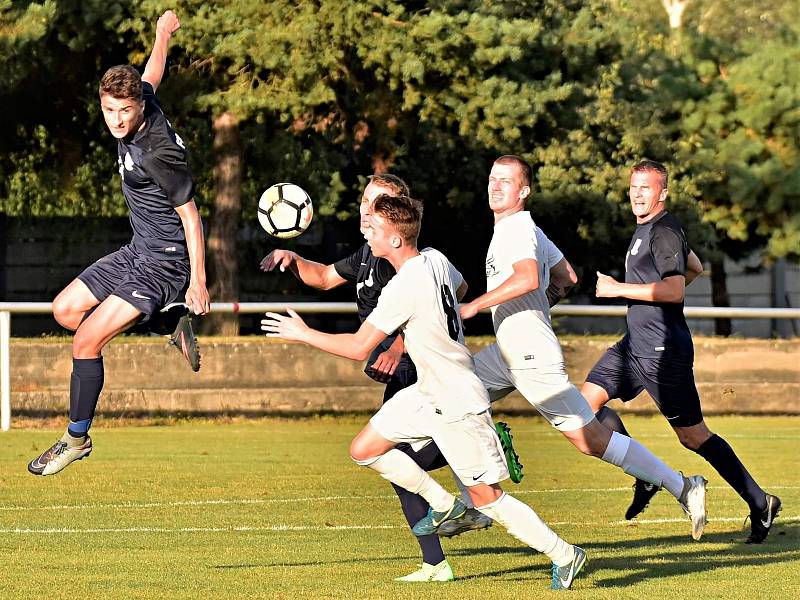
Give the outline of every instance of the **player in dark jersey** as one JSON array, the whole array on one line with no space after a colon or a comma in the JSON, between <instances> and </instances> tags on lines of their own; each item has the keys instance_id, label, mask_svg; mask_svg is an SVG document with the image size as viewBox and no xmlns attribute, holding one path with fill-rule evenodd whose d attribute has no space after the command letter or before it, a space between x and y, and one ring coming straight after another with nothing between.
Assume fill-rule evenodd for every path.
<instances>
[{"instance_id":1,"label":"player in dark jersey","mask_svg":"<svg viewBox=\"0 0 800 600\"><path fill-rule=\"evenodd\" d=\"M376 306L382 290L395 274L395 270L387 260L374 256L367 242L354 253L332 264L325 265L304 259L292 251L274 250L262 260L260 266L266 273L278 267L282 271L289 269L305 284L317 289L329 290L349 282L356 284L359 319L363 322ZM383 398L385 402L401 390L417 382L416 368L404 349L402 336L393 335L384 340L369 357L365 371L372 379L386 384ZM420 570L397 580L404 581L434 581L453 577L445 558L438 538L435 534L417 538L423 554L423 564ZM373 175L363 193L360 208L362 235L365 230L367 215L373 201L382 194L409 196L408 186L398 177L389 174ZM393 484L409 526L413 526L428 514L428 503L421 497ZM432 443L416 451L406 444L398 447L413 458L418 465L428 471L447 465L436 444ZM452 521L441 535L451 536L473 529L481 529L491 525L492 520L472 507L463 518Z\"/></svg>"},{"instance_id":2,"label":"player in dark jersey","mask_svg":"<svg viewBox=\"0 0 800 600\"><path fill-rule=\"evenodd\" d=\"M692 338L683 314L685 286L702 270L702 266L692 268L691 262L700 263L690 251L679 221L665 210L668 174L664 166L654 161L644 161L633 167L628 195L638 224L626 255L624 284L598 272L597 297L627 298L627 334L604 354L589 374L581 390L601 421L613 430L628 435L619 416L605 404L612 398L629 401L645 389L650 394L684 446L702 456L745 501L750 509L751 531L746 543L762 543L782 505L779 498L766 493L755 481L727 442L709 430L704 421L693 373L694 352ZM626 515L629 520L641 512L658 489L638 480L634 486L634 499Z\"/></svg>"},{"instance_id":3,"label":"player in dark jersey","mask_svg":"<svg viewBox=\"0 0 800 600\"><path fill-rule=\"evenodd\" d=\"M202 223L193 198L194 184L186 162L187 154L183 141L172 129L154 95L163 77L170 37L181 26L175 14L168 10L158 19L154 46L143 75L129 65L113 67L104 74L99 87L100 105L108 128L117 140L119 171L133 233L131 243L102 258L86 269L57 296L53 303L53 316L65 328L75 331L72 347L73 361L70 389L69 426L61 439L29 464L27 469L34 475L49 475L57 473L74 461L82 459L92 451L92 441L88 434L104 379L102 349L114 337L137 323L143 322L175 300L184 288L187 308L196 314L203 314L209 311L209 296L206 288ZM183 353L191 360L193 340L189 321L184 318L176 332L183 345Z\"/></svg>"}]
</instances>

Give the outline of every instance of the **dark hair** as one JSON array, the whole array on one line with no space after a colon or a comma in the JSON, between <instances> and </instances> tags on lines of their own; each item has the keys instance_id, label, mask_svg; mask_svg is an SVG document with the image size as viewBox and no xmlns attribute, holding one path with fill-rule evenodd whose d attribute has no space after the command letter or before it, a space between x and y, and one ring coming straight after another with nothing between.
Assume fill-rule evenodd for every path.
<instances>
[{"instance_id":1,"label":"dark hair","mask_svg":"<svg viewBox=\"0 0 800 600\"><path fill-rule=\"evenodd\" d=\"M141 76L135 68L129 65L119 65L108 69L101 79L99 86L99 96L108 95L117 99L127 99L137 101L141 101L143 97L142 84Z\"/></svg>"},{"instance_id":2,"label":"dark hair","mask_svg":"<svg viewBox=\"0 0 800 600\"><path fill-rule=\"evenodd\" d=\"M632 169L632 174L643 172L652 172L657 173L660 177L662 190L668 188L668 172L665 166L658 162L650 160L643 160L636 164Z\"/></svg>"},{"instance_id":3,"label":"dark hair","mask_svg":"<svg viewBox=\"0 0 800 600\"><path fill-rule=\"evenodd\" d=\"M528 163L521 157L517 155L503 155L494 161L494 164L513 165L517 167L521 174L523 179L523 185L530 186L532 179L532 169Z\"/></svg>"},{"instance_id":4,"label":"dark hair","mask_svg":"<svg viewBox=\"0 0 800 600\"><path fill-rule=\"evenodd\" d=\"M399 177L395 175L386 173L382 174L374 174L369 177L370 182L390 190L394 196L401 196L410 197L410 190L408 185Z\"/></svg>"},{"instance_id":5,"label":"dark hair","mask_svg":"<svg viewBox=\"0 0 800 600\"><path fill-rule=\"evenodd\" d=\"M387 194L382 194L375 199L372 208L372 213L380 216L395 227L399 235L406 241L417 241L421 225L421 214L420 207L421 203L406 196L391 196Z\"/></svg>"}]
</instances>

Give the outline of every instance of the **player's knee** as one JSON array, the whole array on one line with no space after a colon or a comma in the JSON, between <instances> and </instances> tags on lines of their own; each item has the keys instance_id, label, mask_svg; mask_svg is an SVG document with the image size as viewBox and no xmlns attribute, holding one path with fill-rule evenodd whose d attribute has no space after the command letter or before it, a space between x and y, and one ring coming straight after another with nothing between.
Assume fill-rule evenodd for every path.
<instances>
[{"instance_id":1,"label":"player's knee","mask_svg":"<svg viewBox=\"0 0 800 600\"><path fill-rule=\"evenodd\" d=\"M59 296L52 302L52 310L55 320L63 327L67 329L74 330L76 329L80 321L80 316L74 309L68 300Z\"/></svg>"},{"instance_id":2,"label":"player's knee","mask_svg":"<svg viewBox=\"0 0 800 600\"><path fill-rule=\"evenodd\" d=\"M678 436L680 443L687 449L696 452L700 445L701 445L695 435L688 433L679 433Z\"/></svg>"},{"instance_id":3,"label":"player's knee","mask_svg":"<svg viewBox=\"0 0 800 600\"><path fill-rule=\"evenodd\" d=\"M362 443L358 437L351 442L350 449L350 456L353 461L362 466L367 466L377 458L370 452L366 445Z\"/></svg>"},{"instance_id":4,"label":"player's knee","mask_svg":"<svg viewBox=\"0 0 800 600\"><path fill-rule=\"evenodd\" d=\"M73 338L72 351L74 358L91 358L99 356L102 349L102 342L92 333L87 331L80 327L76 332Z\"/></svg>"}]
</instances>

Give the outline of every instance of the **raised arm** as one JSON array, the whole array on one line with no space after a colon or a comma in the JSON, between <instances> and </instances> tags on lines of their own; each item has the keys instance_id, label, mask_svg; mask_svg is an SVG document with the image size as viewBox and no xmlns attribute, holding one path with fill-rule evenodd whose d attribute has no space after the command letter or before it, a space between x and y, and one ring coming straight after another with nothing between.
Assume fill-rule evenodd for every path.
<instances>
[{"instance_id":1,"label":"raised arm","mask_svg":"<svg viewBox=\"0 0 800 600\"><path fill-rule=\"evenodd\" d=\"M167 54L172 33L180 28L180 23L175 13L171 10L167 10L158 18L156 29L156 36L152 51L146 65L142 80L146 81L152 85L154 92L158 88L163 77L165 70Z\"/></svg>"},{"instance_id":2,"label":"raised arm","mask_svg":"<svg viewBox=\"0 0 800 600\"><path fill-rule=\"evenodd\" d=\"M331 354L354 360L365 360L376 346L388 336L365 320L356 333L329 334L308 327L296 312L290 309L287 316L270 312L266 313L266 319L261 321L261 328L268 337L276 337L303 342Z\"/></svg>"},{"instance_id":3,"label":"raised arm","mask_svg":"<svg viewBox=\"0 0 800 600\"><path fill-rule=\"evenodd\" d=\"M261 260L260 267L262 271L269 272L276 268L283 272L288 268L297 278L305 284L316 289L325 290L331 289L344 284L347 280L341 277L332 264L326 265L305 259L294 252L280 249L271 252Z\"/></svg>"}]
</instances>

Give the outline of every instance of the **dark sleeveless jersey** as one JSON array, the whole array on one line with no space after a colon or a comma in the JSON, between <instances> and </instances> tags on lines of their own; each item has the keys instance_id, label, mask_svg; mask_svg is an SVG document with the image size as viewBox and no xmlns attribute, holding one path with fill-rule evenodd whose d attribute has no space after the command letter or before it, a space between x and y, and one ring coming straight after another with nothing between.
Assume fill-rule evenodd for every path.
<instances>
[{"instance_id":1,"label":"dark sleeveless jersey","mask_svg":"<svg viewBox=\"0 0 800 600\"><path fill-rule=\"evenodd\" d=\"M161 260L185 260L188 255L184 230L176 208L192 200L194 193L194 183L187 165L187 152L183 141L172 129L157 100L152 86L147 82L143 82L143 97L145 104L145 126L131 136L118 140L118 160L123 192L130 214L130 221L133 231L132 247L139 253Z\"/></svg>"},{"instance_id":2,"label":"dark sleeveless jersey","mask_svg":"<svg viewBox=\"0 0 800 600\"><path fill-rule=\"evenodd\" d=\"M625 283L643 284L656 282L673 275L685 275L689 250L686 237L677 219L665 212L649 222L637 225L626 256L626 266ZM667 356L678 358L691 358L693 354L693 342L683 313L684 303L664 303L640 301L628 299L627 325L628 333L623 343L627 343L631 354L641 357L652 358Z\"/></svg>"},{"instance_id":3,"label":"dark sleeveless jersey","mask_svg":"<svg viewBox=\"0 0 800 600\"><path fill-rule=\"evenodd\" d=\"M368 244L364 243L355 253L334 263L334 268L343 279L356 284L357 294L356 302L358 310L359 318L363 323L377 305L382 290L397 272L387 259L375 257ZM396 334L388 337L378 345L368 361L368 364L372 364L379 354L389 348L396 338ZM410 363L409 357L405 353L401 361Z\"/></svg>"}]
</instances>

